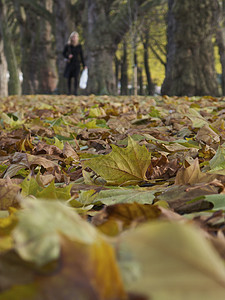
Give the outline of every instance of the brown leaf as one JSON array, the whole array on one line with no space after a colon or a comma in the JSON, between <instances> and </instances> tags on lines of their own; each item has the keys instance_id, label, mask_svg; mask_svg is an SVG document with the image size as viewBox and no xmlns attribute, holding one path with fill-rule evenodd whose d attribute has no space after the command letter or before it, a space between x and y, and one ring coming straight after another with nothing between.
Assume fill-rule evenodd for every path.
<instances>
[{"instance_id":1,"label":"brown leaf","mask_svg":"<svg viewBox=\"0 0 225 300\"><path fill-rule=\"evenodd\" d=\"M1 294L0 299L16 299L16 295L20 295L20 299L28 299L27 292L30 291L29 300L39 300L43 299L54 300L72 300L76 299L95 300L116 300L114 299L126 300L127 296L124 290L117 265L113 248L103 240L91 245L72 241L62 235L61 242L61 252L59 260L53 262L41 268L23 261L12 251L0 256L0 290Z\"/></svg>"},{"instance_id":2,"label":"brown leaf","mask_svg":"<svg viewBox=\"0 0 225 300\"><path fill-rule=\"evenodd\" d=\"M20 189L21 189L19 185L15 184L8 178L4 179L2 179L0 185L0 210L7 210L10 206L14 206L18 204L18 196Z\"/></svg>"},{"instance_id":3,"label":"brown leaf","mask_svg":"<svg viewBox=\"0 0 225 300\"><path fill-rule=\"evenodd\" d=\"M168 159L165 155L163 155L159 158L153 158L149 167L146 174L147 179L168 179L174 176L180 168L180 164L179 164L177 159L174 159L170 161Z\"/></svg>"},{"instance_id":4,"label":"brown leaf","mask_svg":"<svg viewBox=\"0 0 225 300\"><path fill-rule=\"evenodd\" d=\"M212 181L216 178L216 175L213 175L201 172L198 159L196 158L192 164L188 167L187 168L183 167L178 171L175 180L175 185L181 185L203 183L203 182L208 183Z\"/></svg>"},{"instance_id":5,"label":"brown leaf","mask_svg":"<svg viewBox=\"0 0 225 300\"><path fill-rule=\"evenodd\" d=\"M39 142L34 149L33 152L34 155L44 154L53 155L60 155L62 152L59 148L53 145L49 145L43 142Z\"/></svg>"},{"instance_id":6,"label":"brown leaf","mask_svg":"<svg viewBox=\"0 0 225 300\"><path fill-rule=\"evenodd\" d=\"M64 157L69 158L67 157L72 157L75 161L79 161L79 157L75 150L74 150L68 142L67 141L64 145L63 152Z\"/></svg>"},{"instance_id":7,"label":"brown leaf","mask_svg":"<svg viewBox=\"0 0 225 300\"><path fill-rule=\"evenodd\" d=\"M213 145L211 144L218 145L220 142L220 138L218 134L214 131L207 125L205 125L201 128L200 128L196 136L196 139L205 143L208 145Z\"/></svg>"},{"instance_id":8,"label":"brown leaf","mask_svg":"<svg viewBox=\"0 0 225 300\"><path fill-rule=\"evenodd\" d=\"M160 209L156 206L148 204L139 204L135 202L133 203L126 203L118 204L107 206L99 213L93 217L92 222L95 226L105 234L113 236L130 227L133 227L140 223L156 219L161 215Z\"/></svg>"},{"instance_id":9,"label":"brown leaf","mask_svg":"<svg viewBox=\"0 0 225 300\"><path fill-rule=\"evenodd\" d=\"M114 254L112 248L103 241L97 245L89 246L79 243L75 243L64 237L62 238L62 249L59 267L46 281L45 275L37 279L42 291L43 299L64 299L69 299L73 300L75 294L77 299L94 300L101 300L126 299L126 297L115 260Z\"/></svg>"},{"instance_id":10,"label":"brown leaf","mask_svg":"<svg viewBox=\"0 0 225 300\"><path fill-rule=\"evenodd\" d=\"M214 181L210 183L205 183L198 184L191 186L186 185L174 186L168 188L165 192L158 196L158 200L162 200L166 201L169 205L171 209L174 209L177 213L181 213L181 214L194 212L209 209L213 207L209 202L201 200L201 196L207 195L218 194L223 186L220 182ZM199 200L192 203L189 202L194 199L199 199Z\"/></svg>"}]
</instances>

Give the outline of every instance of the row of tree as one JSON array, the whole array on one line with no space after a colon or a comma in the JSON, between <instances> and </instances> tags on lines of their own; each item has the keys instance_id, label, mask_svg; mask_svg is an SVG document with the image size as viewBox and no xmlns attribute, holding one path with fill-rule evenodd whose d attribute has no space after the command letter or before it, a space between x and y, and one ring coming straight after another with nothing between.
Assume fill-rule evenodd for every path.
<instances>
[{"instance_id":1,"label":"row of tree","mask_svg":"<svg viewBox=\"0 0 225 300\"><path fill-rule=\"evenodd\" d=\"M59 93L65 93L65 83L63 79L64 61L62 55L62 51L70 33L75 29L80 32L84 44L86 64L89 70L89 79L87 93L102 94L115 94L118 81L120 81L122 94L127 93L127 36L131 44L133 65L137 64L136 57L136 51L138 43L142 42L144 51L144 64L149 95L153 93L153 87L149 65L149 48L166 67L166 74L162 89L162 94L175 95L219 95L218 84L216 77L213 48L215 41L218 45L222 70L222 93L225 94L225 0L99 0L0 0L0 95L19 94L51 93L55 91ZM167 25L167 46L165 50L151 33L151 23L157 17L158 21ZM123 45L123 52L120 60L116 59L116 52L119 45ZM163 61L159 52L166 51L167 62ZM19 69L23 76L22 88L19 79ZM167 14L166 20L164 16L165 10ZM155 40L154 47L151 40ZM8 81L7 72L10 76Z\"/></svg>"}]
</instances>

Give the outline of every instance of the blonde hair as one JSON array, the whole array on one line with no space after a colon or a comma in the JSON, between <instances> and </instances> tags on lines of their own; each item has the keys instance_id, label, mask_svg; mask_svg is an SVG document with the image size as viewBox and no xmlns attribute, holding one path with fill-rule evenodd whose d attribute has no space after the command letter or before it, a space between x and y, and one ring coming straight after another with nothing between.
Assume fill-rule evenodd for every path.
<instances>
[{"instance_id":1,"label":"blonde hair","mask_svg":"<svg viewBox=\"0 0 225 300\"><path fill-rule=\"evenodd\" d=\"M79 40L79 35L77 31L73 31L70 35L68 40L68 44L71 45L72 43L72 41L71 40L74 35L77 35ZM78 40L77 43L73 46L77 46L78 44Z\"/></svg>"}]
</instances>

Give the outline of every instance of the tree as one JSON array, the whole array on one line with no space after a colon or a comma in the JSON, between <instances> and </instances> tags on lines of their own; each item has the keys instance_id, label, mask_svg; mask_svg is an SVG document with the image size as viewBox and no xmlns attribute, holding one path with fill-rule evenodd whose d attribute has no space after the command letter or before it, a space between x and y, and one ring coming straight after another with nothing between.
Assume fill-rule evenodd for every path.
<instances>
[{"instance_id":1,"label":"tree","mask_svg":"<svg viewBox=\"0 0 225 300\"><path fill-rule=\"evenodd\" d=\"M141 37L142 42L144 50L144 65L147 81L147 91L148 95L153 95L154 91L154 88L152 80L151 75L149 64L149 38L150 40L149 32L149 28L147 27L146 29L146 26L143 30Z\"/></svg>"},{"instance_id":2,"label":"tree","mask_svg":"<svg viewBox=\"0 0 225 300\"><path fill-rule=\"evenodd\" d=\"M64 80L63 75L65 66L65 62L62 55L64 45L67 43L68 39L69 36L72 31L74 31L74 26L75 22L73 22L73 19L71 13L72 8L71 4L71 0L63 0L65 1L58 0L54 0L53 12L54 18L54 28L55 42L56 54L58 74L58 85L57 87L58 93L66 93L67 89L66 81ZM76 13L75 11L75 19L78 13L79 12Z\"/></svg>"},{"instance_id":3,"label":"tree","mask_svg":"<svg viewBox=\"0 0 225 300\"><path fill-rule=\"evenodd\" d=\"M221 83L222 87L222 94L225 95L225 0L221 0L223 1L218 1L218 10L217 14L218 18L217 17L218 22L218 25L216 33L216 41L219 49L220 59L222 70L222 79Z\"/></svg>"},{"instance_id":4,"label":"tree","mask_svg":"<svg viewBox=\"0 0 225 300\"><path fill-rule=\"evenodd\" d=\"M9 74L8 90L9 94L14 95L19 95L21 91L20 85L19 76L18 66L16 58L15 51L12 34L9 21L9 10L5 0L0 0L0 25L4 48L4 54L6 58ZM0 56L3 57L3 54ZM6 68L6 66L3 67Z\"/></svg>"},{"instance_id":5,"label":"tree","mask_svg":"<svg viewBox=\"0 0 225 300\"><path fill-rule=\"evenodd\" d=\"M214 63L214 57L212 39L212 35L214 27L214 14L216 10L216 2L211 0L168 0L169 9L168 16L168 45L166 75L162 88L162 93L164 94L181 96L182 95L192 96L195 95L210 95L217 96L218 94Z\"/></svg>"},{"instance_id":6,"label":"tree","mask_svg":"<svg viewBox=\"0 0 225 300\"><path fill-rule=\"evenodd\" d=\"M130 28L130 13L135 14L138 9L138 16L143 15L155 5L159 5L162 1L148 0L131 0L127 1L117 0L112 1L110 0L83 0L76 3L84 10L82 21L83 33L85 41L87 64L89 68L89 77L88 92L98 94L111 94L115 93L115 81L113 67L113 62L116 50L118 45Z\"/></svg>"},{"instance_id":7,"label":"tree","mask_svg":"<svg viewBox=\"0 0 225 300\"><path fill-rule=\"evenodd\" d=\"M128 76L127 72L128 70L127 53L127 43L125 39L123 41L123 52L121 60L121 95L127 95L128 91Z\"/></svg>"},{"instance_id":8,"label":"tree","mask_svg":"<svg viewBox=\"0 0 225 300\"><path fill-rule=\"evenodd\" d=\"M7 75L7 71L8 71L6 58L4 52L4 45L3 40L1 26L0 28L0 96L4 97L7 96L8 96L8 88Z\"/></svg>"},{"instance_id":9,"label":"tree","mask_svg":"<svg viewBox=\"0 0 225 300\"><path fill-rule=\"evenodd\" d=\"M15 1L14 7L18 23L20 25L21 39L21 67L23 75L23 87L22 85L23 94L48 93L53 92L56 87L57 78L55 54L52 37L52 23L53 19L52 14L52 10L53 0L46 0L41 2L38 0L32 1L22 0L19 2Z\"/></svg>"},{"instance_id":10,"label":"tree","mask_svg":"<svg viewBox=\"0 0 225 300\"><path fill-rule=\"evenodd\" d=\"M54 92L56 88L58 79L56 63L56 57L54 47L55 49L55 44L53 38L53 18L49 21L44 18L40 23L40 35L39 46L38 48L41 53L41 58L39 55L38 74L38 80L39 84L38 89L38 93L45 94ZM46 10L52 14L53 10L53 0L43 0L43 5Z\"/></svg>"}]
</instances>

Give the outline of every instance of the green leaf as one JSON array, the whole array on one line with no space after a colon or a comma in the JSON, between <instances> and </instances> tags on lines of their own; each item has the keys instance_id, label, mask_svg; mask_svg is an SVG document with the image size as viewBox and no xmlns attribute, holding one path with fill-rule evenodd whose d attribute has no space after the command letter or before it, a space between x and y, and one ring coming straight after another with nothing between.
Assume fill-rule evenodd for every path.
<instances>
[{"instance_id":1,"label":"green leaf","mask_svg":"<svg viewBox=\"0 0 225 300\"><path fill-rule=\"evenodd\" d=\"M210 210L214 211L221 210L225 210L225 194L216 194L212 195L208 195L204 196L204 200L209 202L213 204L213 208Z\"/></svg>"},{"instance_id":2,"label":"green leaf","mask_svg":"<svg viewBox=\"0 0 225 300\"><path fill-rule=\"evenodd\" d=\"M104 155L91 159L88 161L84 162L84 166L90 168L104 179L106 180L108 185L129 185L131 184L136 185L142 181L147 179L145 175L148 168L151 162L151 155L145 146L141 146L130 137L129 137L128 141L128 145L126 148L122 148L112 145L112 151L110 154Z\"/></svg>"},{"instance_id":3,"label":"green leaf","mask_svg":"<svg viewBox=\"0 0 225 300\"><path fill-rule=\"evenodd\" d=\"M223 175L225 175L225 148L221 146L219 146L216 153L213 158L209 161L209 166L210 164L211 171L208 172L210 173L215 173Z\"/></svg>"},{"instance_id":4,"label":"green leaf","mask_svg":"<svg viewBox=\"0 0 225 300\"><path fill-rule=\"evenodd\" d=\"M28 175L21 184L22 189L22 193L20 194L25 197L30 195L34 196L38 198L47 199L69 200L71 197L70 190L71 192L72 185L70 185L63 187L56 187L53 179L49 185L45 187L41 185L41 182L39 177L39 173L36 177L36 179L34 176Z\"/></svg>"},{"instance_id":5,"label":"green leaf","mask_svg":"<svg viewBox=\"0 0 225 300\"><path fill-rule=\"evenodd\" d=\"M57 147L61 150L63 150L64 146L64 143L61 141L56 137L54 137L55 141L54 145Z\"/></svg>"},{"instance_id":6,"label":"green leaf","mask_svg":"<svg viewBox=\"0 0 225 300\"><path fill-rule=\"evenodd\" d=\"M188 114L187 112L187 117L191 120L194 128L201 128L205 125L206 125L210 124L206 121L206 119L202 117L200 113L196 110L192 108L190 108Z\"/></svg>"},{"instance_id":7,"label":"green leaf","mask_svg":"<svg viewBox=\"0 0 225 300\"><path fill-rule=\"evenodd\" d=\"M23 181L21 184L22 189L21 194L21 195L25 197L31 195L35 196L40 192L42 191L43 187L40 186L37 182L34 176L30 176L32 175L30 173Z\"/></svg>"},{"instance_id":8,"label":"green leaf","mask_svg":"<svg viewBox=\"0 0 225 300\"><path fill-rule=\"evenodd\" d=\"M151 204L155 198L154 194L156 193L156 190L152 191L141 189L128 189L121 188L117 189L103 190L96 194L96 196L93 203L98 202L100 202L104 204L109 205L121 203L131 203L136 202L140 204Z\"/></svg>"},{"instance_id":9,"label":"green leaf","mask_svg":"<svg viewBox=\"0 0 225 300\"><path fill-rule=\"evenodd\" d=\"M2 113L1 116L1 117L3 120L5 124L7 124L10 128L14 128L19 127L26 122L24 121L26 120L18 120L20 119L14 120L13 117L9 117L6 113Z\"/></svg>"}]
</instances>

